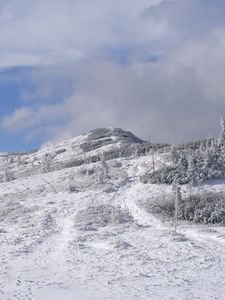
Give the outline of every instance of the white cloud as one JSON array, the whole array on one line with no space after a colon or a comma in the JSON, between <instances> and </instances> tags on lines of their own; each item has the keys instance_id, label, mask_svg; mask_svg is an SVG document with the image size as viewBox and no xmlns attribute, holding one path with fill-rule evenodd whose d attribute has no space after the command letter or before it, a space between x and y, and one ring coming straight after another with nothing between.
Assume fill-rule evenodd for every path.
<instances>
[{"instance_id":1,"label":"white cloud","mask_svg":"<svg viewBox=\"0 0 225 300\"><path fill-rule=\"evenodd\" d=\"M33 119L34 115L32 110L30 108L26 107L21 107L23 108L16 109L12 115L10 116L5 116L2 120L2 124L3 128L11 132L18 132L21 128L25 129L29 129L37 123L35 119Z\"/></svg>"},{"instance_id":2,"label":"white cloud","mask_svg":"<svg viewBox=\"0 0 225 300\"><path fill-rule=\"evenodd\" d=\"M152 39L160 37L164 34L166 28L164 22L151 20L143 20L140 15L145 9L154 4L161 2L163 0L141 0L137 1L125 0L121 1L117 0L75 0L53 0L36 0L32 1L23 0L1 2L0 23L1 32L0 49L0 67L40 65L58 64L70 61L79 61L95 55L96 52L109 47L127 47L141 45Z\"/></svg>"},{"instance_id":3,"label":"white cloud","mask_svg":"<svg viewBox=\"0 0 225 300\"><path fill-rule=\"evenodd\" d=\"M218 131L219 119L225 110L225 88L222 80L225 76L224 61L225 41L221 32L216 31L201 42L195 43L189 43L175 51L171 55L156 63L147 63L139 62L125 67L111 62L94 62L84 69L74 72L74 76L79 78L79 84L75 86L70 96L65 98L60 104L51 105L42 103L39 108L31 111L29 115L19 114L17 110L12 116L8 116L3 123L5 129L15 128L19 130L26 130L30 125L29 135L38 130L46 134L46 138L58 140L67 137L71 137L97 127L117 126L127 129L146 139L150 135L154 141L180 141L201 137L206 137L210 134L216 135ZM26 105L21 111L26 110ZM29 120L34 121L31 125ZM39 85L42 86L42 80Z\"/></svg>"},{"instance_id":4,"label":"white cloud","mask_svg":"<svg viewBox=\"0 0 225 300\"><path fill-rule=\"evenodd\" d=\"M12 133L16 133L24 131L36 132L37 128L41 127L44 132L49 125L49 124L53 125L54 122L60 123L65 121L65 120L70 114L64 104L56 104L54 105L46 105L38 107L32 107L24 106L20 108L16 109L12 115L6 115L2 120L2 128ZM43 127L43 123L46 125Z\"/></svg>"},{"instance_id":5,"label":"white cloud","mask_svg":"<svg viewBox=\"0 0 225 300\"><path fill-rule=\"evenodd\" d=\"M225 20L223 13L225 6L222 0L213 1L209 0L115 0L32 0L10 0L8 1L0 1L0 28L1 32L0 47L0 67L27 66L34 66L70 63L99 57L110 49L118 51L129 50L131 57L136 60L142 55L147 56L152 54L163 55L170 49L176 47L187 40L200 39L217 26L225 26Z\"/></svg>"},{"instance_id":6,"label":"white cloud","mask_svg":"<svg viewBox=\"0 0 225 300\"><path fill-rule=\"evenodd\" d=\"M212 13L212 0L193 0L143 1L130 0L58 1L34 1L29 5L28 1L14 1L9 9L5 5L1 19L4 37L0 42L2 54L0 64L5 65L46 65L25 73L24 80L32 83L32 90L25 89L23 94L24 106L4 118L2 122L3 128L9 131L21 131L30 136L43 135L47 138L58 139L82 133L96 127L116 126L130 130L142 137L147 138L149 134L156 141L179 141L216 134L218 127L216 121L225 111L225 90L223 80L225 76L224 64L225 42L225 23L220 12L225 5L222 0L218 0ZM116 63L113 57L113 50L122 55L124 50L129 59L129 65ZM147 57L156 54L157 58L154 63ZM54 104L49 101L55 98L61 99ZM20 10L15 9L21 3ZM16 20L15 30L13 25Z\"/></svg>"}]
</instances>

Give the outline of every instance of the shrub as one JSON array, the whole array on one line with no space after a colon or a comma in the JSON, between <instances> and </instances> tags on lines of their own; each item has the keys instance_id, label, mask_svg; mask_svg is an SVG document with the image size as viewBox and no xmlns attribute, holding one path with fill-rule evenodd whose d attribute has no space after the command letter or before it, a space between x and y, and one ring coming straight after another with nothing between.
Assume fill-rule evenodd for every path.
<instances>
[{"instance_id":1,"label":"shrub","mask_svg":"<svg viewBox=\"0 0 225 300\"><path fill-rule=\"evenodd\" d=\"M71 183L68 187L68 191L71 193L79 192L79 191L76 185L74 185Z\"/></svg>"},{"instance_id":2,"label":"shrub","mask_svg":"<svg viewBox=\"0 0 225 300\"><path fill-rule=\"evenodd\" d=\"M174 200L174 196L171 192L171 194L163 194L155 196L144 201L140 201L139 204L140 207L144 208L144 209L147 213L163 217L171 217L174 215L175 205Z\"/></svg>"},{"instance_id":3,"label":"shrub","mask_svg":"<svg viewBox=\"0 0 225 300\"><path fill-rule=\"evenodd\" d=\"M178 207L179 218L184 220L193 221L197 223L225 223L225 193L208 193L194 194L190 194L189 196L183 197L181 202ZM163 217L170 217L174 216L175 202L175 195L172 193L168 194L162 194L149 199L139 203L140 206L145 209L146 212Z\"/></svg>"},{"instance_id":4,"label":"shrub","mask_svg":"<svg viewBox=\"0 0 225 300\"><path fill-rule=\"evenodd\" d=\"M114 141L110 138L104 138L104 140L88 141L81 144L80 147L83 151L84 152L88 152L99 148L103 146L105 146L112 143Z\"/></svg>"},{"instance_id":5,"label":"shrub","mask_svg":"<svg viewBox=\"0 0 225 300\"><path fill-rule=\"evenodd\" d=\"M182 201L180 204L180 217L183 219L197 222L206 223L225 223L225 193L218 193L208 192L206 193L202 193L198 194L190 195L182 199Z\"/></svg>"},{"instance_id":6,"label":"shrub","mask_svg":"<svg viewBox=\"0 0 225 300\"><path fill-rule=\"evenodd\" d=\"M75 224L84 228L92 226L96 227L103 226L121 224L127 223L132 221L132 217L128 214L130 213L124 211L119 208L110 205L106 205L102 204L104 205L95 206L91 206L79 211L75 218Z\"/></svg>"},{"instance_id":7,"label":"shrub","mask_svg":"<svg viewBox=\"0 0 225 300\"><path fill-rule=\"evenodd\" d=\"M171 184L176 180L179 184L183 184L188 183L188 181L187 172L181 171L179 167L175 166L166 166L154 172L148 172L141 176L140 178L141 182L145 183L158 184Z\"/></svg>"}]
</instances>

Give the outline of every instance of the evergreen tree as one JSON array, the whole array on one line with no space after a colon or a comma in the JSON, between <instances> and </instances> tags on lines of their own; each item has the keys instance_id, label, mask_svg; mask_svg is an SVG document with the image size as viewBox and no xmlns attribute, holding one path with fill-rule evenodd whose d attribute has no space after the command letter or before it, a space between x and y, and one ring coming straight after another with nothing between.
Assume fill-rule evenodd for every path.
<instances>
[{"instance_id":1,"label":"evergreen tree","mask_svg":"<svg viewBox=\"0 0 225 300\"><path fill-rule=\"evenodd\" d=\"M193 184L195 183L195 179L196 171L197 161L195 156L195 152L193 151L190 155L188 159L188 166L187 173L188 183L189 181L192 185Z\"/></svg>"},{"instance_id":2,"label":"evergreen tree","mask_svg":"<svg viewBox=\"0 0 225 300\"><path fill-rule=\"evenodd\" d=\"M218 142L218 143L220 147L225 146L225 119L223 118L221 118L221 131L220 136Z\"/></svg>"},{"instance_id":3,"label":"evergreen tree","mask_svg":"<svg viewBox=\"0 0 225 300\"><path fill-rule=\"evenodd\" d=\"M173 163L176 164L178 162L179 156L179 155L176 149L175 148L173 142L170 149L170 154L172 158Z\"/></svg>"}]
</instances>

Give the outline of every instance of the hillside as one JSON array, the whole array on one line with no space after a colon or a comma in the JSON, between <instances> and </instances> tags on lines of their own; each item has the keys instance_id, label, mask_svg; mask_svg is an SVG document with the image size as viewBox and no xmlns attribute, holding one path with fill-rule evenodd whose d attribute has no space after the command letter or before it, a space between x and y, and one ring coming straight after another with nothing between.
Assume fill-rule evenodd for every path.
<instances>
[{"instance_id":1,"label":"hillside","mask_svg":"<svg viewBox=\"0 0 225 300\"><path fill-rule=\"evenodd\" d=\"M117 128L103 128L94 130L84 135L59 143L55 145L51 144L45 146L39 150L35 150L27 153L0 153L0 177L2 182L33 175L43 173L79 166L85 164L93 163L100 160L100 156L104 154L107 160L110 159L123 156L131 156L136 151L140 153L146 151L147 144L142 140L130 133Z\"/></svg>"},{"instance_id":2,"label":"hillside","mask_svg":"<svg viewBox=\"0 0 225 300\"><path fill-rule=\"evenodd\" d=\"M0 173L1 177L0 190L0 265L0 299L69 299L89 300L183 299L224 299L225 291L224 281L225 253L225 231L222 222L215 224L199 224L181 219L176 234L173 225L174 193L172 185L161 183L155 184L142 182L141 178L153 171L152 149L154 149L154 162L155 172L174 163L170 160L170 146L157 144L148 144L131 133L117 128L96 129L84 135L54 145L50 145L29 153L14 154L4 153L0 154ZM216 194L224 195L225 189L224 178L204 181L199 185L182 184L183 200L190 196ZM224 198L220 198L220 207L223 211ZM216 211L217 204L212 208Z\"/></svg>"}]
</instances>

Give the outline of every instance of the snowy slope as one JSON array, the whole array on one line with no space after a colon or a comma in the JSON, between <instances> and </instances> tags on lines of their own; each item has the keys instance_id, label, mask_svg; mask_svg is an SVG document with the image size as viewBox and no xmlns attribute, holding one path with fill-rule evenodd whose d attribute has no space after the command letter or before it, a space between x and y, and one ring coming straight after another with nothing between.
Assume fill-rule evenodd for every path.
<instances>
[{"instance_id":1,"label":"snowy slope","mask_svg":"<svg viewBox=\"0 0 225 300\"><path fill-rule=\"evenodd\" d=\"M51 145L36 152L20 155L13 155L13 162L8 154L0 158L1 171L3 175L6 167L11 168L16 179L8 182L3 181L0 185L0 299L68 299L91 300L106 299L121 300L149 299L225 299L225 230L222 226L199 225L180 221L177 234L173 232L172 220L161 220L149 213L142 204L159 195L170 195L173 189L169 186L142 184L138 177L153 166L150 155L140 156L118 157L107 160L108 176L104 176L104 170L101 162L92 162L90 158L113 149L122 149L126 140L126 147L144 143L130 135L124 137L125 132L109 129L105 131L106 137L95 138L91 141L102 140L100 147L84 152L80 145L89 141L90 133L56 145ZM225 190L225 185L221 179L201 186L202 190ZM57 153L50 162L50 169L44 174L40 165L46 157L46 153ZM155 154L156 169L165 162L162 154ZM79 166L72 166L69 162L82 157L85 162ZM188 187L183 187L183 193L188 192ZM24 163L17 163L20 159Z\"/></svg>"}]
</instances>

